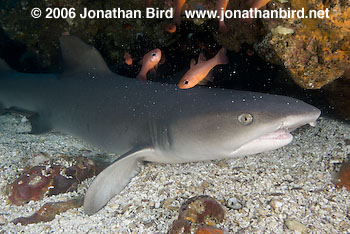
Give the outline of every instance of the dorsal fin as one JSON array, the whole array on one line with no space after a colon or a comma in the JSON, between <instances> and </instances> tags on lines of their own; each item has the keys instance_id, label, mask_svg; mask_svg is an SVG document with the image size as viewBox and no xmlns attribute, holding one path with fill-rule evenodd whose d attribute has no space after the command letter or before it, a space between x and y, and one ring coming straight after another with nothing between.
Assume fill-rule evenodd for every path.
<instances>
[{"instance_id":1,"label":"dorsal fin","mask_svg":"<svg viewBox=\"0 0 350 234\"><path fill-rule=\"evenodd\" d=\"M75 36L60 36L60 43L62 54L65 64L65 73L76 72L83 72L104 73L111 73L105 62L99 52L92 46L88 45Z\"/></svg>"},{"instance_id":2,"label":"dorsal fin","mask_svg":"<svg viewBox=\"0 0 350 234\"><path fill-rule=\"evenodd\" d=\"M8 71L12 70L4 60L0 58L0 71Z\"/></svg>"}]
</instances>

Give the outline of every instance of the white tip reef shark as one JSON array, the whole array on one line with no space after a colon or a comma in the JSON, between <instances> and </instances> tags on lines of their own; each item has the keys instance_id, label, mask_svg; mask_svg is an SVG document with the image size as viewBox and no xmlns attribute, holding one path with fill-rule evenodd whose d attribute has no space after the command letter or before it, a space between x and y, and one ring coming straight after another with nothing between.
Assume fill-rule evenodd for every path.
<instances>
[{"instance_id":1,"label":"white tip reef shark","mask_svg":"<svg viewBox=\"0 0 350 234\"><path fill-rule=\"evenodd\" d=\"M84 211L88 214L94 214L125 187L138 170L138 161L146 161L164 163L181 163L222 159L255 154L279 148L290 143L293 138L290 132L303 125L313 125L320 115L320 110L302 101L290 97L261 93L203 87L196 87L186 90L178 89L176 85L148 81L144 82L118 75L110 71L100 54L95 48L86 44L75 36L65 36L60 38L61 52L67 69L61 74L34 74L15 72L4 61L0 60L0 112L4 113L15 109L30 113L29 119L32 127L32 133L42 133L54 131L72 135L105 151L121 155L95 178L87 191L84 201Z\"/></svg>"}]
</instances>

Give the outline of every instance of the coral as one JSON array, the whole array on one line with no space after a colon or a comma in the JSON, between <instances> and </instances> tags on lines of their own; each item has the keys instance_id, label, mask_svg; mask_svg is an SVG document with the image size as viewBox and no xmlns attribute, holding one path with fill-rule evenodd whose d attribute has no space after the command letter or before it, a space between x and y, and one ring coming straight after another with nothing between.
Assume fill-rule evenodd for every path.
<instances>
[{"instance_id":1,"label":"coral","mask_svg":"<svg viewBox=\"0 0 350 234\"><path fill-rule=\"evenodd\" d=\"M9 185L11 190L11 194L9 197L9 201L13 204L17 205L21 205L31 200L40 200L53 184L53 180L52 177L58 172L52 169L46 170L45 166L36 166L29 169L25 169L23 174L19 178Z\"/></svg>"},{"instance_id":2,"label":"coral","mask_svg":"<svg viewBox=\"0 0 350 234\"><path fill-rule=\"evenodd\" d=\"M8 185L10 203L17 205L21 205L26 203L31 200L36 201L42 199L44 195L48 192L48 195L55 195L75 190L78 184L85 179L96 175L106 167L106 165L96 164L93 160L82 157L76 158L76 165L67 168L59 165L43 166L35 166L30 168L26 168L22 174L12 183Z\"/></svg>"},{"instance_id":3,"label":"coral","mask_svg":"<svg viewBox=\"0 0 350 234\"><path fill-rule=\"evenodd\" d=\"M209 234L214 233L222 233L222 230L211 226L218 224L222 222L224 218L224 211L220 204L217 201L210 197L205 195L190 198L184 203L182 205L179 210L179 214L178 219L174 221L170 230L169 229L169 234L174 234L199 233L203 234L205 233Z\"/></svg>"},{"instance_id":4,"label":"coral","mask_svg":"<svg viewBox=\"0 0 350 234\"><path fill-rule=\"evenodd\" d=\"M224 210L218 202L212 198L208 196L203 195L203 196L194 197L189 199L180 207L180 211L178 219L183 219L188 220L195 223L203 223L210 224L220 222L222 222L224 218Z\"/></svg>"},{"instance_id":5,"label":"coral","mask_svg":"<svg viewBox=\"0 0 350 234\"><path fill-rule=\"evenodd\" d=\"M120 7L122 9L139 9L144 11L145 7L145 0L125 1L104 1L92 2L88 0L71 1L63 0L49 0L45 1L37 0L30 1L22 0L17 1L0 2L0 26L12 40L25 44L27 48L26 56L32 59L36 59L40 64L41 68L51 68L53 64L57 64L57 58L58 38L63 34L72 34L78 36L85 41L89 41L94 44L100 50L103 43L102 53L107 60L111 60L115 63L122 63L125 50L132 48L131 53L142 57L143 49L148 50L159 46L174 43L173 36L164 33L163 26L159 23L160 19L149 19L145 20L141 19L83 19L79 17L63 19L61 16L59 19L48 19L44 17L46 7L57 8L75 8L77 16L81 13L83 8L87 7L90 9L111 9ZM39 8L43 11L43 16L37 19L30 17L28 13L34 6ZM169 4L163 1L152 1L152 7L158 7L162 9L169 9ZM137 48L140 41L140 37L147 38L147 43L143 44L143 48Z\"/></svg>"},{"instance_id":6,"label":"coral","mask_svg":"<svg viewBox=\"0 0 350 234\"><path fill-rule=\"evenodd\" d=\"M178 58L193 56L204 43L206 47L216 48L218 43L229 50L239 51L243 43L253 44L259 55L269 62L283 66L299 86L309 89L317 89L333 81L342 75L346 66L350 65L350 46L348 42L350 38L350 2L342 0L329 1L319 0L270 1L264 0L230 1L227 10L247 10L253 5L259 7L269 2L265 8L269 10L286 9L297 10L303 8L307 11L313 9L319 10L330 9L330 18L278 19L254 19L245 20L232 18L224 20L229 32L222 34L218 33L218 21L213 19L187 19L182 16L181 23L177 28L168 26L172 19L92 19L88 20L77 17L73 19L47 19L43 17L36 19L27 16L28 11L34 7L45 9L46 7L75 8L78 15L85 6L91 9L110 9L114 8L129 9L139 9L145 11L146 4L159 9L168 9L174 5L172 0L156 0L148 2L141 0L116 2L111 0L92 2L88 0L71 1L63 0L32 1L19 0L0 2L0 26L12 40L22 43L27 47L26 51L18 60L22 63L29 59L37 62L41 71L52 67L53 64L59 64L57 60L58 44L57 40L61 34L73 34L95 46L102 54L109 64L117 64L126 70L124 75L136 76L138 70L137 65L123 67L125 50L133 55L134 61L139 61L147 51L156 48L167 51L176 51ZM183 8L185 10L214 10L216 1L200 0L187 0ZM192 40L199 37L201 40Z\"/></svg>"},{"instance_id":7,"label":"coral","mask_svg":"<svg viewBox=\"0 0 350 234\"><path fill-rule=\"evenodd\" d=\"M11 221L15 224L27 225L29 224L43 222L48 222L53 220L57 214L59 214L73 208L77 208L83 205L83 198L76 198L78 199L73 199L68 201L62 202L52 202L44 204L39 210L32 215L28 217L20 217L13 220Z\"/></svg>"},{"instance_id":8,"label":"coral","mask_svg":"<svg viewBox=\"0 0 350 234\"><path fill-rule=\"evenodd\" d=\"M348 161L346 162L344 162L341 167L340 170L336 176L335 181L334 179L334 184L338 187L345 187L349 192L350 190L350 162Z\"/></svg>"},{"instance_id":9,"label":"coral","mask_svg":"<svg viewBox=\"0 0 350 234\"><path fill-rule=\"evenodd\" d=\"M199 228L196 232L196 234L223 234L223 231L220 229L215 228L211 227L203 227Z\"/></svg>"},{"instance_id":10,"label":"coral","mask_svg":"<svg viewBox=\"0 0 350 234\"><path fill-rule=\"evenodd\" d=\"M215 33L214 35L217 43L228 49L228 50L239 51L241 47L241 44L245 43L252 44L257 42L259 38L265 34L265 30L261 25L260 21L254 21L246 19L238 19L233 18L229 19L225 19L226 26L229 30L226 34ZM229 10L248 10L255 1L249 2L251 1L230 1L227 8Z\"/></svg>"},{"instance_id":11,"label":"coral","mask_svg":"<svg viewBox=\"0 0 350 234\"><path fill-rule=\"evenodd\" d=\"M336 80L330 84L324 87L324 95L328 101L330 105L334 108L335 114L345 120L350 120L350 76L348 77L347 72L347 69L342 78Z\"/></svg>"},{"instance_id":12,"label":"coral","mask_svg":"<svg viewBox=\"0 0 350 234\"><path fill-rule=\"evenodd\" d=\"M303 88L314 89L318 89L338 78L343 74L346 65L350 63L350 45L348 42L350 38L350 3L338 1L333 2L317 0L296 0L286 4L276 3L274 9L281 8L285 9L290 8L294 10L299 10L304 8L306 13L311 9L322 10L330 9L330 18L319 18L287 19L264 20L265 27L270 31L279 26L291 29L295 33L286 35L270 33L267 33L262 41L256 44L256 48L261 56L270 62L282 65L288 70L295 82Z\"/></svg>"}]
</instances>

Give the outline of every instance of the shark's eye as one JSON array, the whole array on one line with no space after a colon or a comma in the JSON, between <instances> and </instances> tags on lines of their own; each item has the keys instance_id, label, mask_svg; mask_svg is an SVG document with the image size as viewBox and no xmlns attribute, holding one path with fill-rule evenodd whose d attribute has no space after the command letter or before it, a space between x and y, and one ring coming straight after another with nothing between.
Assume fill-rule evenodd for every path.
<instances>
[{"instance_id":1,"label":"shark's eye","mask_svg":"<svg viewBox=\"0 0 350 234\"><path fill-rule=\"evenodd\" d=\"M253 121L253 116L249 113L244 113L238 116L238 118L239 122L244 125L248 125L252 123Z\"/></svg>"}]
</instances>

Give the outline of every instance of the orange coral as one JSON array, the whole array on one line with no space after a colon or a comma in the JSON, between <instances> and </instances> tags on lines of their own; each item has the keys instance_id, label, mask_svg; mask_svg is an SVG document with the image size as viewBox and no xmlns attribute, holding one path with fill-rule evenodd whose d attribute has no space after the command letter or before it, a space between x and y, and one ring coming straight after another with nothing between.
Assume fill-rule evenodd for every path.
<instances>
[{"instance_id":1,"label":"orange coral","mask_svg":"<svg viewBox=\"0 0 350 234\"><path fill-rule=\"evenodd\" d=\"M285 61L283 63L290 72L295 81L302 87L316 89L320 88L336 79L342 75L346 64L350 64L350 45L348 42L350 38L350 8L338 3L331 3L318 0L295 0L291 2L291 9L298 10L304 9L306 16L310 10L329 10L329 18L304 18L300 20L300 23L295 26L296 19L289 19L288 22L295 32L288 41L288 48L282 48L276 50L277 55Z\"/></svg>"},{"instance_id":2,"label":"orange coral","mask_svg":"<svg viewBox=\"0 0 350 234\"><path fill-rule=\"evenodd\" d=\"M334 184L338 187L345 187L349 192L350 188L350 161L343 163L340 169L340 170L337 175L335 181L334 179Z\"/></svg>"},{"instance_id":3,"label":"orange coral","mask_svg":"<svg viewBox=\"0 0 350 234\"><path fill-rule=\"evenodd\" d=\"M251 3L251 8L255 9L253 8L255 8L259 9L266 5L266 4L270 2L270 0L252 0Z\"/></svg>"},{"instance_id":4,"label":"orange coral","mask_svg":"<svg viewBox=\"0 0 350 234\"><path fill-rule=\"evenodd\" d=\"M171 234L187 234L191 233L202 234L221 234L224 232L222 230L212 226L223 221L224 217L224 211L220 204L214 199L210 197L205 195L200 196L192 197L182 204L179 210L179 215L178 219L174 221L168 233Z\"/></svg>"},{"instance_id":5,"label":"orange coral","mask_svg":"<svg viewBox=\"0 0 350 234\"><path fill-rule=\"evenodd\" d=\"M20 223L23 225L26 225L34 223L44 222L48 222L53 220L57 214L63 213L64 212L70 209L76 208L82 206L83 202L83 198L76 198L78 199L74 199L63 202L54 202L46 203L36 212L32 215L28 217L20 217L13 220L11 221L15 224Z\"/></svg>"},{"instance_id":6,"label":"orange coral","mask_svg":"<svg viewBox=\"0 0 350 234\"><path fill-rule=\"evenodd\" d=\"M199 229L198 229L196 233L197 234L221 234L224 232L220 229L209 227L203 227Z\"/></svg>"}]
</instances>

